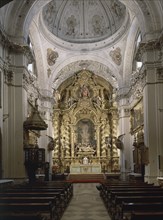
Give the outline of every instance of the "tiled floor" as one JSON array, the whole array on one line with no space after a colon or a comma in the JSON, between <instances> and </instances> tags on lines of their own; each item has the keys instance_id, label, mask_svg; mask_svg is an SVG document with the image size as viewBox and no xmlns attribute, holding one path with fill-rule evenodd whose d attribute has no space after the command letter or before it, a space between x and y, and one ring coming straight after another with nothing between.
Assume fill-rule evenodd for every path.
<instances>
[{"instance_id":1,"label":"tiled floor","mask_svg":"<svg viewBox=\"0 0 163 220\"><path fill-rule=\"evenodd\" d=\"M99 191L96 188L97 183L78 183L74 184L74 195L62 218L62 220L110 220L109 214L108 213L99 195Z\"/></svg>"}]
</instances>

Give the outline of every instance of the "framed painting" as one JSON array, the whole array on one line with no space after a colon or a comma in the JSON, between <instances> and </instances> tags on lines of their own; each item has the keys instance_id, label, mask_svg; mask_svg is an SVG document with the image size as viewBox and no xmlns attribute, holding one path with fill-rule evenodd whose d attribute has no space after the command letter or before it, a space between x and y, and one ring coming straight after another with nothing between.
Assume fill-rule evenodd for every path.
<instances>
[{"instance_id":1,"label":"framed painting","mask_svg":"<svg viewBox=\"0 0 163 220\"><path fill-rule=\"evenodd\" d=\"M143 127L144 123L144 116L143 103L143 99L142 99L138 101L135 106L131 109L130 114L131 118L130 123L131 121L131 134L134 134L138 130Z\"/></svg>"}]
</instances>

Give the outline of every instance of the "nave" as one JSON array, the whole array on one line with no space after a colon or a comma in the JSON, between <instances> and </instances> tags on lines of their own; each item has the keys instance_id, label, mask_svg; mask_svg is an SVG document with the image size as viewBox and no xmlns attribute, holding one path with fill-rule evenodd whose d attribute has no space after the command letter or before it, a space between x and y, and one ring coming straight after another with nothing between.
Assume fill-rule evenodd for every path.
<instances>
[{"instance_id":1,"label":"nave","mask_svg":"<svg viewBox=\"0 0 163 220\"><path fill-rule=\"evenodd\" d=\"M110 220L109 214L108 213L100 196L99 192L96 188L97 183L77 183L75 184L74 185L74 194L72 199L64 214L62 218L62 220L70 220L68 219L75 220Z\"/></svg>"}]
</instances>

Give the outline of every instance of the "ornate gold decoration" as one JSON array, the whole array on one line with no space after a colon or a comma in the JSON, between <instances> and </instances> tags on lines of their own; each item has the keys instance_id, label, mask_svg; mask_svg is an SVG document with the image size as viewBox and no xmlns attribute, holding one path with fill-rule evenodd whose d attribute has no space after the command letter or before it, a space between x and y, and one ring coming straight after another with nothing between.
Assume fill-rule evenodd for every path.
<instances>
[{"instance_id":1,"label":"ornate gold decoration","mask_svg":"<svg viewBox=\"0 0 163 220\"><path fill-rule=\"evenodd\" d=\"M60 156L59 153L59 119L60 115L58 111L57 110L54 114L53 122L54 130L54 140L56 141L53 156L54 154L54 158L58 158Z\"/></svg>"},{"instance_id":2,"label":"ornate gold decoration","mask_svg":"<svg viewBox=\"0 0 163 220\"><path fill-rule=\"evenodd\" d=\"M106 142L106 138L110 136L117 136L117 126L118 112L116 108L110 105L109 98L112 94L112 89L111 85L87 70L82 70L72 77L66 80L58 89L60 96L60 98L57 105L54 104L54 117L53 121L54 129L54 139L58 142L55 146L53 156L54 160L61 158L62 162L62 169L67 169L71 163L82 163L84 157L88 158L89 162L95 164L97 160L102 163L102 171L117 170L118 172L119 162L117 162L118 155L116 146L113 141L111 148Z\"/></svg>"}]
</instances>

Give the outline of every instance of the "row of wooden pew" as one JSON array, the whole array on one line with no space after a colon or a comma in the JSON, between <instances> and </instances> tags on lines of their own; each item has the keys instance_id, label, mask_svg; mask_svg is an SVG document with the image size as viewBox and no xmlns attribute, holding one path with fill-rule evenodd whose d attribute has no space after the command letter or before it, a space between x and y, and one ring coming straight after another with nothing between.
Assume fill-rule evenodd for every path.
<instances>
[{"instance_id":1,"label":"row of wooden pew","mask_svg":"<svg viewBox=\"0 0 163 220\"><path fill-rule=\"evenodd\" d=\"M71 199L73 195L73 187L72 183L70 183L63 181L53 181L49 182L38 182L30 184L26 183L14 185L6 189L1 190L0 195L0 220L55 220L59 220L62 216Z\"/></svg>"},{"instance_id":2,"label":"row of wooden pew","mask_svg":"<svg viewBox=\"0 0 163 220\"><path fill-rule=\"evenodd\" d=\"M163 220L163 189L159 186L155 186L152 184L142 182L114 181L109 181L109 180L101 184L100 189L100 195L102 198L107 209L112 220Z\"/></svg>"}]
</instances>

